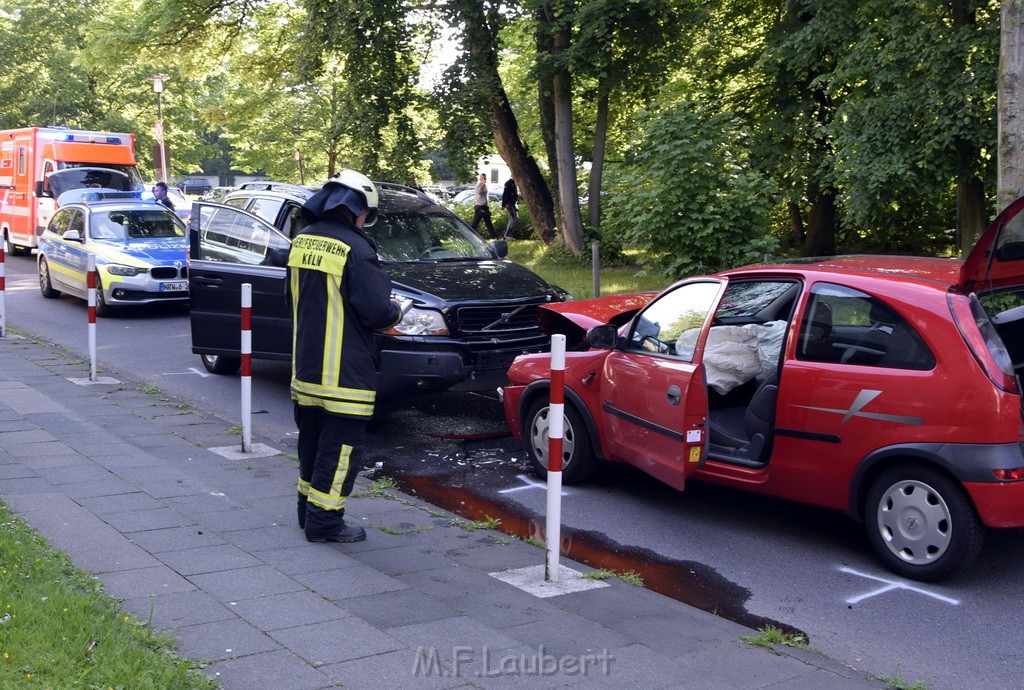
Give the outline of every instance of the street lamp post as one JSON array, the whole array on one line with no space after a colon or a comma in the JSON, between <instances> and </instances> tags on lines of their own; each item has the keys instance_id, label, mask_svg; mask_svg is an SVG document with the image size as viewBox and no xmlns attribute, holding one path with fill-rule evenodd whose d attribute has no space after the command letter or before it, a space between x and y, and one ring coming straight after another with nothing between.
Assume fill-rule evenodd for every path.
<instances>
[{"instance_id":1,"label":"street lamp post","mask_svg":"<svg viewBox=\"0 0 1024 690\"><path fill-rule=\"evenodd\" d=\"M166 148L164 138L164 129L162 119L162 103L163 81L169 78L167 75L159 74L148 77L152 82L152 87L157 99L157 121L154 129L160 149L160 180L167 183L167 167Z\"/></svg>"},{"instance_id":2,"label":"street lamp post","mask_svg":"<svg viewBox=\"0 0 1024 690\"><path fill-rule=\"evenodd\" d=\"M299 176L301 185L304 185L304 175L302 163L302 157L300 149L294 149L294 158L297 163Z\"/></svg>"}]
</instances>

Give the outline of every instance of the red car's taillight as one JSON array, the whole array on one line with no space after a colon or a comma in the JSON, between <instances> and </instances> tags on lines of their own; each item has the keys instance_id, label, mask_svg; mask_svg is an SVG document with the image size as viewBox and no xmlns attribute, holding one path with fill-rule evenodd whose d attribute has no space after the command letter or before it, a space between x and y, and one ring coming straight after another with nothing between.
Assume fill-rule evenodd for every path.
<instances>
[{"instance_id":1,"label":"red car's taillight","mask_svg":"<svg viewBox=\"0 0 1024 690\"><path fill-rule=\"evenodd\" d=\"M1002 390L1012 393L1019 392L1011 358L1004 344L975 295L966 296L949 293L948 298L949 305L958 330L974 356L992 382Z\"/></svg>"}]
</instances>

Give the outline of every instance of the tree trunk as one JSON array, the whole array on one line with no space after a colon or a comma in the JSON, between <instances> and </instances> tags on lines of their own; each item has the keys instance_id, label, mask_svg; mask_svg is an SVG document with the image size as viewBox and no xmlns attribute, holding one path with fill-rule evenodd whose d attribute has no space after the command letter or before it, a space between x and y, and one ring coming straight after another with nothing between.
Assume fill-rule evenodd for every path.
<instances>
[{"instance_id":1,"label":"tree trunk","mask_svg":"<svg viewBox=\"0 0 1024 690\"><path fill-rule=\"evenodd\" d=\"M601 191L607 134L609 105L609 92L603 85L600 89L597 106L593 153L588 192L588 215L589 225L595 230L600 229L601 215Z\"/></svg>"},{"instance_id":2,"label":"tree trunk","mask_svg":"<svg viewBox=\"0 0 1024 690\"><path fill-rule=\"evenodd\" d=\"M1020 0L1002 0L1001 17L1001 40L998 91L998 155L997 212L1001 210L1019 196L1024 188L1024 94L1021 89L1024 76L1024 2Z\"/></svg>"},{"instance_id":3,"label":"tree trunk","mask_svg":"<svg viewBox=\"0 0 1024 690\"><path fill-rule=\"evenodd\" d=\"M823 189L817 181L812 179L808 184L807 194L810 205L806 226L806 240L804 246L804 256L830 256L835 253L834 234L836 208L834 190L827 186Z\"/></svg>"},{"instance_id":4,"label":"tree trunk","mask_svg":"<svg viewBox=\"0 0 1024 690\"><path fill-rule=\"evenodd\" d=\"M538 105L542 136L545 146L548 171L557 171L557 154L555 142L555 128L554 87L552 77L545 71L541 70L538 76L537 84L538 94ZM539 10L537 14L536 48L538 56L550 55L553 50L553 44L542 19L543 11ZM557 175L553 174L550 177L550 194L552 199L559 197ZM547 233L542 235L542 240L549 245L554 239L554 223Z\"/></svg>"},{"instance_id":5,"label":"tree trunk","mask_svg":"<svg viewBox=\"0 0 1024 690\"><path fill-rule=\"evenodd\" d=\"M573 135L571 79L567 65L563 63L557 65L553 75L557 161L557 167L563 239L566 247L575 256L581 256L583 241L583 233L579 207ZM570 46L571 25L566 21L562 21L561 26L555 28L553 36L553 50L556 57L562 55ZM571 15L573 8L573 0L562 0L562 13L555 14L549 2L545 4L545 20L554 27L557 19Z\"/></svg>"},{"instance_id":6,"label":"tree trunk","mask_svg":"<svg viewBox=\"0 0 1024 690\"><path fill-rule=\"evenodd\" d=\"M957 191L956 236L961 254L965 257L976 244L987 225L985 192L984 183L974 172L976 162L982 159L982 152L979 146L970 143L960 138L956 143L956 149L958 166ZM966 0L952 0L953 31L972 26L976 23L976 13ZM965 63L964 68L969 68Z\"/></svg>"},{"instance_id":7,"label":"tree trunk","mask_svg":"<svg viewBox=\"0 0 1024 690\"><path fill-rule=\"evenodd\" d=\"M464 29L465 46L471 57L467 65L476 88L485 96L494 131L494 140L499 152L515 179L534 226L542 237L551 235L555 226L552 200L545 181L536 163L519 135L517 122L503 86L498 67L496 32L490 25L482 4L477 0L465 0L456 4L456 13Z\"/></svg>"},{"instance_id":8,"label":"tree trunk","mask_svg":"<svg viewBox=\"0 0 1024 690\"><path fill-rule=\"evenodd\" d=\"M977 176L961 182L957 186L957 226L961 255L966 257L977 243L988 224L984 183Z\"/></svg>"}]
</instances>

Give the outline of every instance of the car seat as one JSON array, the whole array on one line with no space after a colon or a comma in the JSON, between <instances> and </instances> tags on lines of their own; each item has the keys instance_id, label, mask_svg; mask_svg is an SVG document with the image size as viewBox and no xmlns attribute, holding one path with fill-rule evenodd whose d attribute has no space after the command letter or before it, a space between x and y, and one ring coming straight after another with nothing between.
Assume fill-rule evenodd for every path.
<instances>
[{"instance_id":1,"label":"car seat","mask_svg":"<svg viewBox=\"0 0 1024 690\"><path fill-rule=\"evenodd\" d=\"M811 306L811 313L804 323L798 339L798 353L799 359L811 361L833 361L836 356L832 344L832 335L833 323L831 306L827 303L820 301L814 301Z\"/></svg>"},{"instance_id":2,"label":"car seat","mask_svg":"<svg viewBox=\"0 0 1024 690\"><path fill-rule=\"evenodd\" d=\"M730 460L741 461L745 464L757 466L764 464L766 452L771 435L778 390L778 376L776 372L766 379L757 389L742 414L742 418L737 414L741 408L730 408L712 411L709 416L710 441L713 452L730 456Z\"/></svg>"}]
</instances>

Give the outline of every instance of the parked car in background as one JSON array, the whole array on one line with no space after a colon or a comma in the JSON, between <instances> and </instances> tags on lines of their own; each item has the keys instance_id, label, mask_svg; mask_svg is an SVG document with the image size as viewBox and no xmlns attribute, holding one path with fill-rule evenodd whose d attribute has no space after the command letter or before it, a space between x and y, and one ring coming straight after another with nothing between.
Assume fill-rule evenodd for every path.
<instances>
[{"instance_id":1,"label":"parked car in background","mask_svg":"<svg viewBox=\"0 0 1024 690\"><path fill-rule=\"evenodd\" d=\"M214 187L214 188L203 196L203 200L219 202L229 193L235 190L235 187L223 186Z\"/></svg>"},{"instance_id":2,"label":"parked car in background","mask_svg":"<svg viewBox=\"0 0 1024 690\"><path fill-rule=\"evenodd\" d=\"M190 195L204 195L208 194L213 190L213 186L208 179L200 177L191 177L181 180L177 185L181 190L183 194Z\"/></svg>"},{"instance_id":3,"label":"parked car in background","mask_svg":"<svg viewBox=\"0 0 1024 690\"><path fill-rule=\"evenodd\" d=\"M59 200L60 205L40 238L37 262L41 294L48 299L66 293L87 299L87 262L89 254L94 256L98 275L96 290L96 314L105 317L117 306L162 303L188 304L187 257L187 236L185 224L167 208L152 201L142 201L130 193L104 193L86 189L67 192Z\"/></svg>"},{"instance_id":4,"label":"parked car in background","mask_svg":"<svg viewBox=\"0 0 1024 690\"><path fill-rule=\"evenodd\" d=\"M503 240L489 243L448 210L411 188L379 183L379 220L365 231L376 244L382 267L392 276L395 295L412 305L402 322L375 335L380 397L393 400L419 394L451 390L492 392L507 380L504 373L517 354L546 350L549 340L539 329L535 319L539 306L567 299L569 294L507 258L507 245ZM247 184L226 196L223 205L196 201L191 225L190 284L192 348L211 372L230 375L239 369L240 290L243 283L251 283L253 292L252 351L254 358L290 359L292 343L291 314L286 302L286 260L292 236L303 226L301 206L315 191L286 183L260 182Z\"/></svg>"},{"instance_id":5,"label":"parked car in background","mask_svg":"<svg viewBox=\"0 0 1024 690\"><path fill-rule=\"evenodd\" d=\"M452 205L458 206L461 205L475 205L475 189L468 189L457 193L451 200ZM501 202L501 193L496 191L488 191L488 200L489 204L496 204L500 206Z\"/></svg>"},{"instance_id":6,"label":"parked car in background","mask_svg":"<svg viewBox=\"0 0 1024 690\"><path fill-rule=\"evenodd\" d=\"M745 267L681 281L658 295L619 296L543 307L538 317L546 333L564 333L577 347L566 355L562 479L569 484L586 480L605 461L630 464L681 491L690 478L843 511L865 524L869 541L883 562L901 576L928 581L941 580L967 567L979 553L986 528L1024 528L1024 435L1020 376L1024 362L1024 197L1001 214L966 260L895 256L852 256ZM533 353L516 359L503 392L504 411L513 434L523 439L535 469L543 476L548 466L550 356Z\"/></svg>"}]
</instances>

